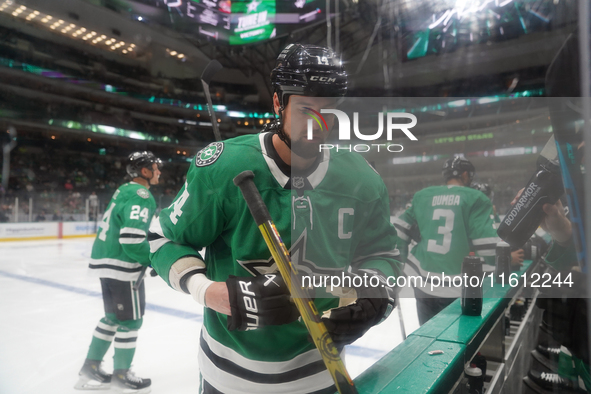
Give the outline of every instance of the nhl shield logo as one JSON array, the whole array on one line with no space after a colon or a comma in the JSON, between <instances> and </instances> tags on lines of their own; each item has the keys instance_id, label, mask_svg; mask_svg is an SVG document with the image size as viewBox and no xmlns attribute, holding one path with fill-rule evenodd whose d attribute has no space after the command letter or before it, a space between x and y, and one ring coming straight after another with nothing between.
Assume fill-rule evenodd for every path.
<instances>
[{"instance_id":1,"label":"nhl shield logo","mask_svg":"<svg viewBox=\"0 0 591 394\"><path fill-rule=\"evenodd\" d=\"M216 142L209 145L197 153L195 161L195 165L199 167L207 166L215 162L219 157L223 151L224 145L222 142Z\"/></svg>"},{"instance_id":2,"label":"nhl shield logo","mask_svg":"<svg viewBox=\"0 0 591 394\"><path fill-rule=\"evenodd\" d=\"M303 188L305 186L305 182L303 177L293 177L292 180L292 184L294 188L299 189Z\"/></svg>"}]
</instances>

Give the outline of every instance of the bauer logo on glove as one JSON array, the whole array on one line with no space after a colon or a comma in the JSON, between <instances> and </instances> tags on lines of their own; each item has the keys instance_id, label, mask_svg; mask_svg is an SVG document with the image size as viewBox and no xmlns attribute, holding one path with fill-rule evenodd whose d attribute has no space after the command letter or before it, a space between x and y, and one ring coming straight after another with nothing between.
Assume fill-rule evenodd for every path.
<instances>
[{"instance_id":1,"label":"bauer logo on glove","mask_svg":"<svg viewBox=\"0 0 591 394\"><path fill-rule=\"evenodd\" d=\"M241 277L231 276L225 281L228 289L231 311L227 325L229 330L235 330L244 331L257 329L264 326L288 324L298 319L299 315L295 304L291 302L289 291L282 277L277 274L267 274L254 277Z\"/></svg>"}]
</instances>

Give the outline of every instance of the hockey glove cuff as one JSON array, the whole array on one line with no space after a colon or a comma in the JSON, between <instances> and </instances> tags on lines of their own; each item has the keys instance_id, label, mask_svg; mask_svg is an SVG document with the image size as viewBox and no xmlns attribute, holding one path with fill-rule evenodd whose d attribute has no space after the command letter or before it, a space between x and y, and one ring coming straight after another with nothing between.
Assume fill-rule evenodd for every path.
<instances>
[{"instance_id":1,"label":"hockey glove cuff","mask_svg":"<svg viewBox=\"0 0 591 394\"><path fill-rule=\"evenodd\" d=\"M243 331L257 329L264 326L288 324L298 319L299 313L294 303L291 302L288 288L279 274L267 274L254 277L241 277L231 276L225 281L228 289L231 312L231 316L228 316L227 326L229 331L236 330Z\"/></svg>"}]
</instances>

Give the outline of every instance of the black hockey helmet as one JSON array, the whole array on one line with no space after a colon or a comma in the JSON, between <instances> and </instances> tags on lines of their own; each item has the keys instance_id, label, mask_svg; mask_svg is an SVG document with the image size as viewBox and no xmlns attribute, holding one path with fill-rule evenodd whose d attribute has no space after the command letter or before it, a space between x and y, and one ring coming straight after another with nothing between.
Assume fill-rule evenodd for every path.
<instances>
[{"instance_id":1,"label":"black hockey helmet","mask_svg":"<svg viewBox=\"0 0 591 394\"><path fill-rule=\"evenodd\" d=\"M493 199L494 195L494 193L492 189L489 184L483 183L477 183L471 186L471 187L482 192L483 193L491 200Z\"/></svg>"},{"instance_id":2,"label":"black hockey helmet","mask_svg":"<svg viewBox=\"0 0 591 394\"><path fill-rule=\"evenodd\" d=\"M459 178L464 172L468 172L469 176L470 183L471 183L475 173L475 168L471 162L464 158L459 156L454 156L453 158L447 159L444 163L442 170L442 174L445 181L447 181L452 178Z\"/></svg>"},{"instance_id":3,"label":"black hockey helmet","mask_svg":"<svg viewBox=\"0 0 591 394\"><path fill-rule=\"evenodd\" d=\"M278 56L275 66L270 75L273 92L277 94L282 108L286 107L290 95L316 96L323 97L340 97L345 95L347 90L347 74L340 58L335 52L328 48L312 45L290 44Z\"/></svg>"},{"instance_id":4,"label":"black hockey helmet","mask_svg":"<svg viewBox=\"0 0 591 394\"><path fill-rule=\"evenodd\" d=\"M159 169L162 167L162 161L158 158L150 151L133 152L133 153L129 155L127 162L126 170L131 178L135 178L142 177L141 172L141 168L146 168L152 171L153 164L156 163Z\"/></svg>"}]
</instances>

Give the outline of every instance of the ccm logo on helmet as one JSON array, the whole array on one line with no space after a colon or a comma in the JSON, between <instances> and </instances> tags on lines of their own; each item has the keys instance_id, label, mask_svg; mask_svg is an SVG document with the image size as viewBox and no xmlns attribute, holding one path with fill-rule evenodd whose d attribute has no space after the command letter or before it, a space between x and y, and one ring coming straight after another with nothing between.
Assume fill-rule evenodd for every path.
<instances>
[{"instance_id":1,"label":"ccm logo on helmet","mask_svg":"<svg viewBox=\"0 0 591 394\"><path fill-rule=\"evenodd\" d=\"M335 82L336 80L336 78L332 78L320 76L311 76L310 79L310 81L330 82Z\"/></svg>"}]
</instances>

